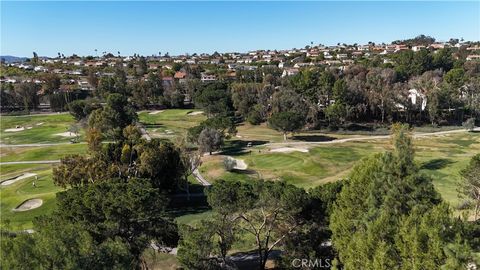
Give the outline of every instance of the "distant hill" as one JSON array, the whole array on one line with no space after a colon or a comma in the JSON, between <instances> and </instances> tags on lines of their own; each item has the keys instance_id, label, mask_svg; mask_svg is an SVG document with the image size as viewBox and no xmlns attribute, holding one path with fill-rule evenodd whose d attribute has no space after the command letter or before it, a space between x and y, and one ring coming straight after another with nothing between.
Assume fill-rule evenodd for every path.
<instances>
[{"instance_id":1,"label":"distant hill","mask_svg":"<svg viewBox=\"0 0 480 270\"><path fill-rule=\"evenodd\" d=\"M8 55L2 55L1 57L0 55L0 59L4 59L6 63L20 62L24 62L24 61L29 58L25 57L20 57Z\"/></svg>"}]
</instances>

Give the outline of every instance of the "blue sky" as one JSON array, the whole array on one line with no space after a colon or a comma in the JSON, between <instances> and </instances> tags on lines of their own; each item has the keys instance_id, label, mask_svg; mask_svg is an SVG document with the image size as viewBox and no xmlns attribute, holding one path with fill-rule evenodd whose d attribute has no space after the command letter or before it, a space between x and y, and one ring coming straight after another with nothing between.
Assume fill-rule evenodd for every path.
<instances>
[{"instance_id":1,"label":"blue sky","mask_svg":"<svg viewBox=\"0 0 480 270\"><path fill-rule=\"evenodd\" d=\"M147 55L169 52L173 54L209 52L246 51L256 49L283 49L303 47L311 42L324 44L349 43L386 42L413 37L419 34L431 35L439 40L447 40L451 37L480 41L480 1L468 2L339 2L121 2L13 2L1 1L1 41L0 55L30 56L34 50L41 56L53 56L60 52L66 54L94 55L96 48L100 52L106 51L115 53L119 51L124 55L136 53Z\"/></svg>"}]
</instances>

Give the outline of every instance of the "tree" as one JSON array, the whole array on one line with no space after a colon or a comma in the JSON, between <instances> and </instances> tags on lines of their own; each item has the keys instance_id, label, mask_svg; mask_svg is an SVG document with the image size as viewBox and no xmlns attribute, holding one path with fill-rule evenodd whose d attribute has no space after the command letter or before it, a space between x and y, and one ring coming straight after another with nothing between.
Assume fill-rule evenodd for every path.
<instances>
[{"instance_id":1,"label":"tree","mask_svg":"<svg viewBox=\"0 0 480 270\"><path fill-rule=\"evenodd\" d=\"M257 94L261 89L261 85L256 83L235 83L231 85L232 89L232 96L233 104L236 109L243 117L247 117L252 108L257 102L258 99Z\"/></svg>"},{"instance_id":2,"label":"tree","mask_svg":"<svg viewBox=\"0 0 480 270\"><path fill-rule=\"evenodd\" d=\"M294 132L300 130L304 125L305 120L302 115L295 112L286 111L284 112L274 113L268 120L269 125L276 130L283 132L285 142L287 139L287 132Z\"/></svg>"},{"instance_id":3,"label":"tree","mask_svg":"<svg viewBox=\"0 0 480 270\"><path fill-rule=\"evenodd\" d=\"M330 227L332 231L332 241L340 262L344 268L367 269L418 269L422 267L426 269L439 269L446 261L447 257L442 247L454 241L455 235L463 236L457 229L456 223L451 217L448 205L442 203L439 194L435 191L431 179L420 173L413 160L413 150L411 137L406 126L394 126L393 152L388 152L365 159L355 167L349 176L344 182L344 186L338 196L330 218Z\"/></svg>"},{"instance_id":4,"label":"tree","mask_svg":"<svg viewBox=\"0 0 480 270\"><path fill-rule=\"evenodd\" d=\"M139 77L140 77L146 74L148 69L146 58L144 56L140 56L137 62L138 67L137 68L136 72Z\"/></svg>"},{"instance_id":5,"label":"tree","mask_svg":"<svg viewBox=\"0 0 480 270\"><path fill-rule=\"evenodd\" d=\"M138 117L134 109L128 101L126 97L119 94L109 94L107 98L106 104L104 108L95 110L90 114L88 122L90 128L94 128L100 131L108 137L115 139L120 139L122 136L122 130L127 126L135 122Z\"/></svg>"},{"instance_id":6,"label":"tree","mask_svg":"<svg viewBox=\"0 0 480 270\"><path fill-rule=\"evenodd\" d=\"M39 103L38 92L41 89L38 85L33 82L26 82L24 83L16 84L15 91L18 94L23 106L25 111L29 111L30 108L35 109L38 107Z\"/></svg>"},{"instance_id":7,"label":"tree","mask_svg":"<svg viewBox=\"0 0 480 270\"><path fill-rule=\"evenodd\" d=\"M213 151L216 151L220 149L224 142L224 137L223 133L215 129L207 127L202 130L199 135L197 140L199 147L200 152L204 153L208 152L211 155Z\"/></svg>"},{"instance_id":8,"label":"tree","mask_svg":"<svg viewBox=\"0 0 480 270\"><path fill-rule=\"evenodd\" d=\"M68 155L62 158L59 165L53 168L53 175L52 177L55 185L65 188L68 187L76 187L83 186L107 179L110 176L107 169L107 164L103 160L96 158L90 158L76 154L74 155Z\"/></svg>"},{"instance_id":9,"label":"tree","mask_svg":"<svg viewBox=\"0 0 480 270\"><path fill-rule=\"evenodd\" d=\"M466 120L463 124L464 128L468 131L473 131L475 128L475 118L470 118Z\"/></svg>"},{"instance_id":10,"label":"tree","mask_svg":"<svg viewBox=\"0 0 480 270\"><path fill-rule=\"evenodd\" d=\"M227 260L227 253L236 239L236 229L232 221L226 216L215 214L213 218L209 220L203 220L196 227L184 226L180 227L180 233L181 237L178 248L178 258L181 264L188 269L225 269L233 263Z\"/></svg>"},{"instance_id":11,"label":"tree","mask_svg":"<svg viewBox=\"0 0 480 270\"><path fill-rule=\"evenodd\" d=\"M91 68L89 68L87 75L87 81L93 89L96 89L98 86L99 81L97 76L95 70Z\"/></svg>"},{"instance_id":12,"label":"tree","mask_svg":"<svg viewBox=\"0 0 480 270\"><path fill-rule=\"evenodd\" d=\"M280 112L293 112L304 117L305 118L307 114L307 106L301 95L292 90L288 89L282 89L274 93L271 102L271 111L273 115Z\"/></svg>"},{"instance_id":13,"label":"tree","mask_svg":"<svg viewBox=\"0 0 480 270\"><path fill-rule=\"evenodd\" d=\"M83 100L76 100L69 103L68 106L70 114L78 121L86 117L86 115L84 111L85 105L86 107L86 102Z\"/></svg>"},{"instance_id":14,"label":"tree","mask_svg":"<svg viewBox=\"0 0 480 270\"><path fill-rule=\"evenodd\" d=\"M138 259L145 248L149 245L152 240L168 245L175 245L178 239L175 223L165 215L165 209L168 204L168 199L146 179L131 178L126 182L114 179L76 188L61 192L57 195L58 209L54 214L66 222L77 224L86 230L93 238L97 245L116 238L127 244L128 251L131 256Z\"/></svg>"},{"instance_id":15,"label":"tree","mask_svg":"<svg viewBox=\"0 0 480 270\"><path fill-rule=\"evenodd\" d=\"M194 100L195 105L205 110L205 111L209 116L213 116L221 114L225 114L232 110L232 105L231 96L227 89L226 85L222 83L209 83L200 89L195 93Z\"/></svg>"},{"instance_id":16,"label":"tree","mask_svg":"<svg viewBox=\"0 0 480 270\"><path fill-rule=\"evenodd\" d=\"M60 77L57 74L53 73L46 73L42 78L44 82L42 87L44 94L52 94L60 89L61 83Z\"/></svg>"},{"instance_id":17,"label":"tree","mask_svg":"<svg viewBox=\"0 0 480 270\"><path fill-rule=\"evenodd\" d=\"M396 79L396 73L393 69L389 69L373 68L368 72L367 77L367 86L369 90L368 98L372 111L374 112L378 109L380 110L382 123L383 123L388 109L392 108L393 96L393 86Z\"/></svg>"},{"instance_id":18,"label":"tree","mask_svg":"<svg viewBox=\"0 0 480 270\"><path fill-rule=\"evenodd\" d=\"M79 225L65 222L59 219L44 217L34 222L36 230L34 235L26 234L21 234L14 236L6 236L2 237L2 254L1 263L2 267L10 269L83 269L87 268L102 269L110 268L117 269L130 269L135 267L138 259L129 254L128 248L127 244L119 239L111 239L97 245L91 235Z\"/></svg>"},{"instance_id":19,"label":"tree","mask_svg":"<svg viewBox=\"0 0 480 270\"><path fill-rule=\"evenodd\" d=\"M244 183L229 181L217 181L207 193L209 203L213 210L231 221L237 221L238 229L243 231L254 237L257 250L259 268L264 270L268 257L272 250L278 246L297 229L302 221L298 216L307 202L307 196L303 189L282 182L260 181L255 181L251 183Z\"/></svg>"},{"instance_id":20,"label":"tree","mask_svg":"<svg viewBox=\"0 0 480 270\"><path fill-rule=\"evenodd\" d=\"M193 173L201 164L201 153L192 149L187 146L188 142L187 138L185 137L178 141L177 145L180 156L181 162L184 169L183 174L183 184L185 185L188 196L189 196L189 184L188 177L193 174Z\"/></svg>"},{"instance_id":21,"label":"tree","mask_svg":"<svg viewBox=\"0 0 480 270\"><path fill-rule=\"evenodd\" d=\"M444 77L445 81L454 89L456 90L463 86L463 85L465 81L464 70L461 68L454 68L447 72Z\"/></svg>"},{"instance_id":22,"label":"tree","mask_svg":"<svg viewBox=\"0 0 480 270\"><path fill-rule=\"evenodd\" d=\"M474 209L474 220L478 220L477 219L480 213L480 154L476 154L478 155L473 156L470 161L466 168L461 171L462 180L459 183L459 187L458 189L460 196L464 198L470 202Z\"/></svg>"},{"instance_id":23,"label":"tree","mask_svg":"<svg viewBox=\"0 0 480 270\"><path fill-rule=\"evenodd\" d=\"M180 186L183 181L185 168L178 150L174 145L174 144L168 141L158 139L154 139L139 146L137 164L139 177L150 179L152 186L161 190L169 192L173 191Z\"/></svg>"}]
</instances>

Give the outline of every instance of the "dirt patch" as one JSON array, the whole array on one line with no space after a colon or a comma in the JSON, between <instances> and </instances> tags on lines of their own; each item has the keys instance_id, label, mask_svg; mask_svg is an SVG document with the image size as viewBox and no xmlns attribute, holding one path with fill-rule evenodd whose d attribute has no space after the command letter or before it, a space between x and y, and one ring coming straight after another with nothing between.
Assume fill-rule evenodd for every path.
<instances>
[{"instance_id":1,"label":"dirt patch","mask_svg":"<svg viewBox=\"0 0 480 270\"><path fill-rule=\"evenodd\" d=\"M164 110L155 110L157 111L153 111L148 113L149 115L153 115L164 112Z\"/></svg>"},{"instance_id":2,"label":"dirt patch","mask_svg":"<svg viewBox=\"0 0 480 270\"><path fill-rule=\"evenodd\" d=\"M13 178L11 178L1 182L0 185L3 186L11 185L12 184L23 179L35 176L38 175L35 173L25 173L23 174Z\"/></svg>"},{"instance_id":3,"label":"dirt patch","mask_svg":"<svg viewBox=\"0 0 480 270\"><path fill-rule=\"evenodd\" d=\"M187 115L192 116L203 114L203 111L194 111L196 112L191 112L187 113Z\"/></svg>"},{"instance_id":4,"label":"dirt patch","mask_svg":"<svg viewBox=\"0 0 480 270\"><path fill-rule=\"evenodd\" d=\"M18 212L31 210L39 207L43 204L43 200L41 199L30 199L25 201L15 208L12 210Z\"/></svg>"},{"instance_id":5,"label":"dirt patch","mask_svg":"<svg viewBox=\"0 0 480 270\"><path fill-rule=\"evenodd\" d=\"M286 147L281 147L283 148L279 148L271 149L270 152L276 152L285 153L296 152L308 153L309 151L309 150L304 148Z\"/></svg>"},{"instance_id":6,"label":"dirt patch","mask_svg":"<svg viewBox=\"0 0 480 270\"><path fill-rule=\"evenodd\" d=\"M44 122L41 122L36 124L38 126L40 126L44 124Z\"/></svg>"},{"instance_id":7,"label":"dirt patch","mask_svg":"<svg viewBox=\"0 0 480 270\"><path fill-rule=\"evenodd\" d=\"M70 137L76 137L75 133L71 132L62 132L64 133L59 133L53 135L55 136Z\"/></svg>"}]
</instances>

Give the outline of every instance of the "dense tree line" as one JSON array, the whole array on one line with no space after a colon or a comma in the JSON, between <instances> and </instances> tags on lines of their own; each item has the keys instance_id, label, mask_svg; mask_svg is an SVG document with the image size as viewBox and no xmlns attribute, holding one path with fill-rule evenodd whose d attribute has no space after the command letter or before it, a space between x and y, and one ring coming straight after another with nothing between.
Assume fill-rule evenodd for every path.
<instances>
[{"instance_id":1,"label":"dense tree line","mask_svg":"<svg viewBox=\"0 0 480 270\"><path fill-rule=\"evenodd\" d=\"M284 112L296 113L295 117L301 117L306 127L317 128L322 126L341 127L350 122L377 122L386 124L398 121L415 125L421 125L427 123L434 125L460 124L469 118L478 118L480 111L480 64L474 61L464 62L454 59L454 55L450 49L442 49L432 53L424 48L418 52L402 51L392 56L392 63L364 63L348 66L344 70L318 67L304 68L296 75L272 81L236 83L231 85L233 104L238 113L254 125L266 121L277 113Z\"/></svg>"}]
</instances>

